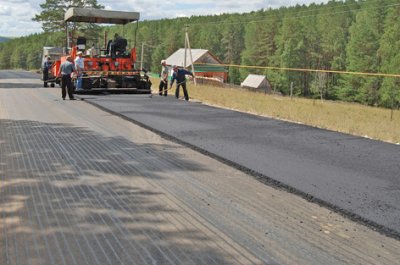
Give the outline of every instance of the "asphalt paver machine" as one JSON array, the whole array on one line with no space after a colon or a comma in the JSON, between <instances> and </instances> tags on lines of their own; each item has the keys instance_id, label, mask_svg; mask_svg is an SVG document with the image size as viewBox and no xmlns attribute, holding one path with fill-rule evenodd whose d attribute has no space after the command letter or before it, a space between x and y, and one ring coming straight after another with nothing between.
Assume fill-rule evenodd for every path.
<instances>
[{"instance_id":1,"label":"asphalt paver machine","mask_svg":"<svg viewBox=\"0 0 400 265\"><path fill-rule=\"evenodd\" d=\"M151 94L151 83L149 78L144 69L137 69L135 65L136 61L136 39L134 40L135 44L132 48L128 48L128 41L123 36L108 40L106 32L104 38L104 46L101 48L91 47L87 49L85 37L78 37L74 43L70 44L68 28L68 23L74 23L81 22L86 23L109 24L125 25L134 22L138 23L140 15L138 12L131 12L115 11L86 8L70 8L66 11L64 19L66 26L66 36L67 48L65 54L58 60L53 63L51 71L53 76L57 76L61 64L66 60L67 56L71 56L74 61L79 51L82 52L84 60L83 83L83 89L75 93L89 93L104 92Z\"/></svg>"}]
</instances>

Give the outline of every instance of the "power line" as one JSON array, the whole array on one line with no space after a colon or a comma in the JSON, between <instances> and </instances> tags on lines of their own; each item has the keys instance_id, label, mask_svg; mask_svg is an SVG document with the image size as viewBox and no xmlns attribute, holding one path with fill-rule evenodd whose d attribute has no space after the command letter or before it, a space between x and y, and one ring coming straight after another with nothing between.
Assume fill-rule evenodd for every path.
<instances>
[{"instance_id":1,"label":"power line","mask_svg":"<svg viewBox=\"0 0 400 265\"><path fill-rule=\"evenodd\" d=\"M389 77L400 78L400 74L377 73L363 72L342 71L338 70L329 70L317 69L295 68L280 67L262 66L252 66L246 65L224 64L220 64L200 63L195 63L195 65L221 66L231 67L244 68L258 69L279 70L287 71L308 72L333 73L340 74L358 75L365 76L385 77Z\"/></svg>"}]
</instances>

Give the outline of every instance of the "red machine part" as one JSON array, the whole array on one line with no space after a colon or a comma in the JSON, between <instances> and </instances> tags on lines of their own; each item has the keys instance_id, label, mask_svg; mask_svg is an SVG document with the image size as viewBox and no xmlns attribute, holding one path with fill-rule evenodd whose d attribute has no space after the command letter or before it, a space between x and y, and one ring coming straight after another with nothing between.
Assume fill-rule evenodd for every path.
<instances>
[{"instance_id":1,"label":"red machine part","mask_svg":"<svg viewBox=\"0 0 400 265\"><path fill-rule=\"evenodd\" d=\"M116 58L114 59L110 57L88 57L84 56L84 70L90 75L98 75L100 72L103 75L108 75L108 72L113 72L109 74L116 75L130 75L137 72L133 66L136 59L136 47L131 49L130 57L124 58ZM60 60L55 61L53 65L51 70L52 74L56 77L59 71L61 64L66 61L67 56L62 56ZM75 60L78 50L76 45L71 50L70 56Z\"/></svg>"}]
</instances>

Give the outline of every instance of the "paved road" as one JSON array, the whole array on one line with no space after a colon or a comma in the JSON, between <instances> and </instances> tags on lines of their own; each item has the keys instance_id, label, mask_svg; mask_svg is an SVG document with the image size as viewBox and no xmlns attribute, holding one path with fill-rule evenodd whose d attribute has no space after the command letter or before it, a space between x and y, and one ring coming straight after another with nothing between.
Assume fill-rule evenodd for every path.
<instances>
[{"instance_id":1,"label":"paved road","mask_svg":"<svg viewBox=\"0 0 400 265\"><path fill-rule=\"evenodd\" d=\"M400 242L377 232L290 193L264 185L243 172L184 146L174 143L151 132L81 101L61 101L60 88L41 88L37 76L28 72L0 71L0 264L66 264L250 264L394 264L400 260ZM190 107L193 103L171 101L171 104L185 104Z\"/></svg>"},{"instance_id":2,"label":"paved road","mask_svg":"<svg viewBox=\"0 0 400 265\"><path fill-rule=\"evenodd\" d=\"M324 130L302 125L207 106L199 103L178 101L173 98L119 95L88 97L89 101L117 113L125 116L141 124L175 138L233 163L239 167L244 167L266 177L271 181L278 181L299 193L345 213L353 218L364 221L390 234L400 236L400 146Z\"/></svg>"},{"instance_id":3,"label":"paved road","mask_svg":"<svg viewBox=\"0 0 400 265\"><path fill-rule=\"evenodd\" d=\"M328 131L297 124L212 107L192 102L177 101L173 97L165 98L156 96L152 98L146 97L113 95L108 97L100 96L87 98L89 101L158 131L229 161L261 174L273 181L277 181L294 189L296 192L339 210L354 218L361 220L392 234L400 235L400 146Z\"/></svg>"}]
</instances>

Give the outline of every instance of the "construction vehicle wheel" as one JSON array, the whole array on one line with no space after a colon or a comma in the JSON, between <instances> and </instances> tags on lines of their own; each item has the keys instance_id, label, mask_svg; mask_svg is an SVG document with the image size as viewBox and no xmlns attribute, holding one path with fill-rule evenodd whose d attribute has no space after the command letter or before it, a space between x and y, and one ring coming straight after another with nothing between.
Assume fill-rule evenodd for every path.
<instances>
[{"instance_id":1,"label":"construction vehicle wheel","mask_svg":"<svg viewBox=\"0 0 400 265\"><path fill-rule=\"evenodd\" d=\"M53 83L50 84L51 87L55 87L55 84Z\"/></svg>"}]
</instances>

